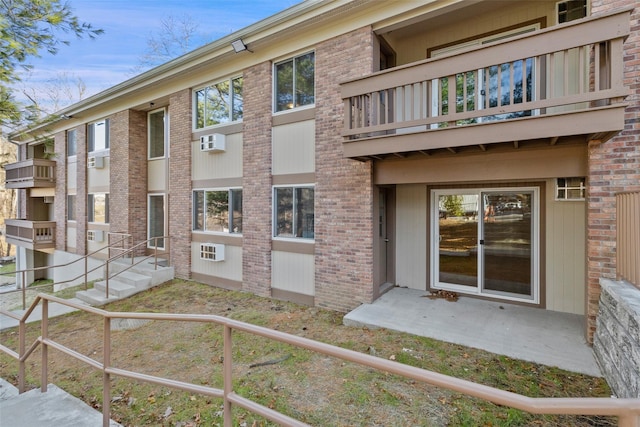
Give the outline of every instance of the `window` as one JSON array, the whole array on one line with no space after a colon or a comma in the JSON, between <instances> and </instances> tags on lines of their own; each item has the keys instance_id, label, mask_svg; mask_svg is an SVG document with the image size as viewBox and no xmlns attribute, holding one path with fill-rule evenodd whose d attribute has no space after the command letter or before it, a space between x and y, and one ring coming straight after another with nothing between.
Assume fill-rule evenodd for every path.
<instances>
[{"instance_id":1,"label":"window","mask_svg":"<svg viewBox=\"0 0 640 427\"><path fill-rule=\"evenodd\" d=\"M67 195L67 221L75 221L76 219L76 215L75 211L76 205L76 195Z\"/></svg>"},{"instance_id":2,"label":"window","mask_svg":"<svg viewBox=\"0 0 640 427\"><path fill-rule=\"evenodd\" d=\"M557 3L557 14L558 24L573 21L573 20L583 18L587 16L587 0L570 0Z\"/></svg>"},{"instance_id":3,"label":"window","mask_svg":"<svg viewBox=\"0 0 640 427\"><path fill-rule=\"evenodd\" d=\"M308 105L314 104L315 100L314 78L315 72L315 54L311 52L279 63L275 65L275 111L277 112Z\"/></svg>"},{"instance_id":4,"label":"window","mask_svg":"<svg viewBox=\"0 0 640 427\"><path fill-rule=\"evenodd\" d=\"M148 118L148 157L149 159L165 157L166 138L165 125L165 110L163 109L149 113Z\"/></svg>"},{"instance_id":5,"label":"window","mask_svg":"<svg viewBox=\"0 0 640 427\"><path fill-rule=\"evenodd\" d=\"M194 191L194 197L193 199L194 207L193 230L220 232L229 233L242 233L242 189L225 190L208 191L202 190Z\"/></svg>"},{"instance_id":6,"label":"window","mask_svg":"<svg viewBox=\"0 0 640 427\"><path fill-rule=\"evenodd\" d=\"M243 82L243 77L236 77L206 87L195 91L195 128L198 129L221 124L242 120L243 116L243 98L242 94Z\"/></svg>"},{"instance_id":7,"label":"window","mask_svg":"<svg viewBox=\"0 0 640 427\"><path fill-rule=\"evenodd\" d=\"M104 119L104 120L97 122L89 124L88 129L88 151L91 152L96 151L105 150L109 149L109 129L110 119Z\"/></svg>"},{"instance_id":8,"label":"window","mask_svg":"<svg viewBox=\"0 0 640 427\"><path fill-rule=\"evenodd\" d=\"M76 146L76 131L74 130L70 130L68 131L67 132L67 156L75 156L76 154L77 147Z\"/></svg>"},{"instance_id":9,"label":"window","mask_svg":"<svg viewBox=\"0 0 640 427\"><path fill-rule=\"evenodd\" d=\"M556 183L556 200L584 200L586 191L585 178L583 177L572 177L568 178L557 178Z\"/></svg>"},{"instance_id":10,"label":"window","mask_svg":"<svg viewBox=\"0 0 640 427\"><path fill-rule=\"evenodd\" d=\"M97 193L93 194L88 194L88 222L99 223L109 223L109 193Z\"/></svg>"},{"instance_id":11,"label":"window","mask_svg":"<svg viewBox=\"0 0 640 427\"><path fill-rule=\"evenodd\" d=\"M274 237L306 238L310 239L314 238L314 187L278 187L274 189L275 210L274 215Z\"/></svg>"},{"instance_id":12,"label":"window","mask_svg":"<svg viewBox=\"0 0 640 427\"><path fill-rule=\"evenodd\" d=\"M165 198L163 194L156 194L148 196L148 239L151 239L155 237L163 237L165 234ZM162 238L148 241L148 247L153 248L164 249L164 239Z\"/></svg>"}]
</instances>

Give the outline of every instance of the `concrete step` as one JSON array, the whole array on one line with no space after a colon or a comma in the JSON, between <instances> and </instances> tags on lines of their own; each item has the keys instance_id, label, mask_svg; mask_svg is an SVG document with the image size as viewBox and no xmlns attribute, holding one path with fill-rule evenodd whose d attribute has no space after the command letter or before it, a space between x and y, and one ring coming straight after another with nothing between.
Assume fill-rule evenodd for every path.
<instances>
[{"instance_id":1,"label":"concrete step","mask_svg":"<svg viewBox=\"0 0 640 427\"><path fill-rule=\"evenodd\" d=\"M146 289L146 286L141 285L140 287L114 279L109 279L109 295L111 295L120 298L125 298L134 294L142 290ZM107 286L106 281L100 281L94 283L94 289L101 292L104 296ZM149 279L148 277L145 279Z\"/></svg>"},{"instance_id":2,"label":"concrete step","mask_svg":"<svg viewBox=\"0 0 640 427\"><path fill-rule=\"evenodd\" d=\"M147 289L151 286L152 282L151 277L146 274L141 274L136 272L130 271L124 271L114 276L114 271L110 275L110 283L115 280L116 281L128 284L132 286L141 290Z\"/></svg>"},{"instance_id":3,"label":"concrete step","mask_svg":"<svg viewBox=\"0 0 640 427\"><path fill-rule=\"evenodd\" d=\"M47 386L47 392L43 393L38 389L34 389L21 394L17 394L17 389L0 378L0 426L20 426L41 427L45 426L68 427L90 427L102 425L102 414L75 397L56 386L51 384ZM110 427L116 427L121 425L110 420ZM8 393L1 393L5 388Z\"/></svg>"},{"instance_id":4,"label":"concrete step","mask_svg":"<svg viewBox=\"0 0 640 427\"><path fill-rule=\"evenodd\" d=\"M101 306L105 304L119 300L119 298L113 295L111 295L106 299L104 290L101 291L96 289L90 289L85 291L80 291L76 293L76 297L82 301L93 306Z\"/></svg>"},{"instance_id":5,"label":"concrete step","mask_svg":"<svg viewBox=\"0 0 640 427\"><path fill-rule=\"evenodd\" d=\"M158 265L156 266L153 258L145 258L147 259L137 258L134 259L134 263L139 263L131 267L131 259L123 259L117 260L110 264L110 269L113 274L128 269L127 271L151 277L151 284L148 286L154 286L173 279L175 275L174 267L166 267L166 260L158 259Z\"/></svg>"}]
</instances>

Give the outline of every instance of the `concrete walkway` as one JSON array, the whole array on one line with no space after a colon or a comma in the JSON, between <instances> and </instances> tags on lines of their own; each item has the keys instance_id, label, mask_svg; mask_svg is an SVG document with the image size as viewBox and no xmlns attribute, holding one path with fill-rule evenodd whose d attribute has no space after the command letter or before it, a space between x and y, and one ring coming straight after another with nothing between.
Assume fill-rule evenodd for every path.
<instances>
[{"instance_id":1,"label":"concrete walkway","mask_svg":"<svg viewBox=\"0 0 640 427\"><path fill-rule=\"evenodd\" d=\"M102 413L90 407L80 400L70 395L54 385L48 385L47 393L43 393L38 389L31 390L20 395L15 387L0 378L0 426L28 427L93 427L102 425ZM116 427L121 425L111 420L110 426Z\"/></svg>"},{"instance_id":2,"label":"concrete walkway","mask_svg":"<svg viewBox=\"0 0 640 427\"><path fill-rule=\"evenodd\" d=\"M403 288L394 288L371 304L364 304L347 314L343 319L344 325L374 328L384 328L432 338L483 350L513 358L561 368L570 371L595 376L602 376L591 349L584 337L584 316L562 313L499 302L494 302L462 296L454 303L440 298L434 299L426 298L429 292Z\"/></svg>"}]
</instances>

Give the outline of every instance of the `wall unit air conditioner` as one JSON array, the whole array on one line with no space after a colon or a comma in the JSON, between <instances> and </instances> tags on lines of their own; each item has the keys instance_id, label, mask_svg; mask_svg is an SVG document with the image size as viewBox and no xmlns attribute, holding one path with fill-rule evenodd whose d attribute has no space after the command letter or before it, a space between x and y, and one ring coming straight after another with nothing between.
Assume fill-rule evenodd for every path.
<instances>
[{"instance_id":1,"label":"wall unit air conditioner","mask_svg":"<svg viewBox=\"0 0 640 427\"><path fill-rule=\"evenodd\" d=\"M104 240L104 231L100 230L88 230L87 233L87 239L88 241L97 242L103 242Z\"/></svg>"},{"instance_id":2,"label":"wall unit air conditioner","mask_svg":"<svg viewBox=\"0 0 640 427\"><path fill-rule=\"evenodd\" d=\"M224 152L226 148L226 136L223 134L215 133L213 134L204 135L200 137L200 150L203 151L215 153L216 152Z\"/></svg>"},{"instance_id":3,"label":"wall unit air conditioner","mask_svg":"<svg viewBox=\"0 0 640 427\"><path fill-rule=\"evenodd\" d=\"M100 169L104 167L104 157L100 157L93 156L89 157L88 156L87 164L87 168L93 168Z\"/></svg>"},{"instance_id":4,"label":"wall unit air conditioner","mask_svg":"<svg viewBox=\"0 0 640 427\"><path fill-rule=\"evenodd\" d=\"M225 257L225 244L204 243L200 245L200 258L204 260L217 262L224 261Z\"/></svg>"},{"instance_id":5,"label":"wall unit air conditioner","mask_svg":"<svg viewBox=\"0 0 640 427\"><path fill-rule=\"evenodd\" d=\"M44 196L43 199L45 204L50 204L54 203L54 196Z\"/></svg>"}]
</instances>

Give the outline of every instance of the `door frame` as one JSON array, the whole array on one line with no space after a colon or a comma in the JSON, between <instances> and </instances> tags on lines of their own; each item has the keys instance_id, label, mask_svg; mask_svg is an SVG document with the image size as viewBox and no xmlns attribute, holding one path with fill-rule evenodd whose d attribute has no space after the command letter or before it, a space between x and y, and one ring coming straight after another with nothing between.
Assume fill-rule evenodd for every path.
<instances>
[{"instance_id":1,"label":"door frame","mask_svg":"<svg viewBox=\"0 0 640 427\"><path fill-rule=\"evenodd\" d=\"M373 253L374 263L374 276L373 301L394 286L396 282L396 232L395 228L396 216L396 191L395 186L376 186L373 199L373 233L374 249ZM384 228L386 232L386 236L380 236L380 217L379 219L380 199L385 196ZM382 245L386 247L382 251Z\"/></svg>"},{"instance_id":2,"label":"door frame","mask_svg":"<svg viewBox=\"0 0 640 427\"><path fill-rule=\"evenodd\" d=\"M540 186L525 185L519 186L497 187L485 186L473 186L467 187L453 186L449 187L441 186L429 189L429 196L430 204L429 210L430 222L429 226L430 236L428 240L430 257L430 289L441 290L448 290L464 294L537 305L541 305L542 285L542 257L541 244L543 240L541 216L543 209ZM478 218L483 216L483 207L482 194L486 192L502 192L512 192L522 191L531 192L533 208L531 214L532 229L531 250L531 284L532 288L531 297L527 298L519 297L515 294L484 290L483 276L484 260L484 250L478 251L478 272L477 285L473 287L462 285L448 284L442 285L439 280L439 209L438 196L442 194L478 194ZM483 221L479 220L478 225L478 239L483 237Z\"/></svg>"}]
</instances>

